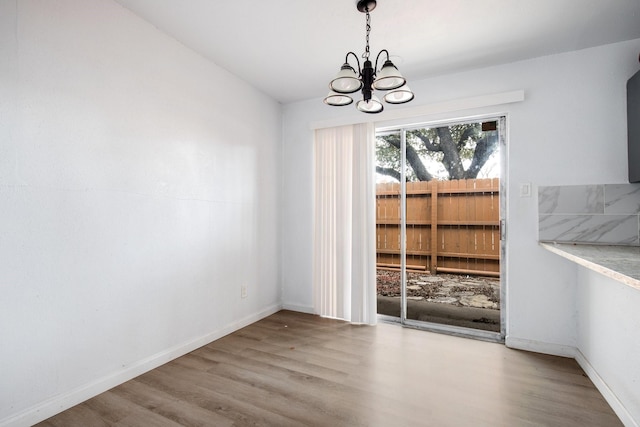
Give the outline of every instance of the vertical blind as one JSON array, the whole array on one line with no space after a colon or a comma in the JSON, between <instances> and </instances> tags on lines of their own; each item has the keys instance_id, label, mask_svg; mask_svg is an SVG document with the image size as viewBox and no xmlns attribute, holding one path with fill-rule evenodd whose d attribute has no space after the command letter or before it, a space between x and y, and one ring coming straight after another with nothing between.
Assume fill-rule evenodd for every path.
<instances>
[{"instance_id":1,"label":"vertical blind","mask_svg":"<svg viewBox=\"0 0 640 427\"><path fill-rule=\"evenodd\" d=\"M314 310L321 316L343 319L354 323L375 324L376 318L375 199L374 127L371 123L315 130L314 147L314 213L313 272Z\"/></svg>"}]
</instances>

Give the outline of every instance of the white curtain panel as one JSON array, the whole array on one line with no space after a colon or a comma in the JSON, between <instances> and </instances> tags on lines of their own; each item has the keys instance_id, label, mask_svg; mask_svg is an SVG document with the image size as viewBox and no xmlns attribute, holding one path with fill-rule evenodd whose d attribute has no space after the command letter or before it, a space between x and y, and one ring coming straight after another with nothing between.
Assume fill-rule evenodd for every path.
<instances>
[{"instance_id":1,"label":"white curtain panel","mask_svg":"<svg viewBox=\"0 0 640 427\"><path fill-rule=\"evenodd\" d=\"M315 130L314 147L315 166L314 199L313 285L314 291L314 310L321 316L343 319L354 323L375 324L376 320L375 194L374 125L370 123Z\"/></svg>"}]
</instances>

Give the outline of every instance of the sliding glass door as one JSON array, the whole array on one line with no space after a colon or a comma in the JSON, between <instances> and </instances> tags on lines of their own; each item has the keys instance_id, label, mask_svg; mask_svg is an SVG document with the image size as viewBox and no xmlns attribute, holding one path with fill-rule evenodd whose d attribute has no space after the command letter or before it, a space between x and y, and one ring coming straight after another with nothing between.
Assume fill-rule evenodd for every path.
<instances>
[{"instance_id":1,"label":"sliding glass door","mask_svg":"<svg viewBox=\"0 0 640 427\"><path fill-rule=\"evenodd\" d=\"M378 313L412 326L440 329L453 333L484 335L494 339L501 334L501 227L500 169L504 144L504 117L379 131L376 136L376 170L378 174L376 197L376 230Z\"/></svg>"}]
</instances>

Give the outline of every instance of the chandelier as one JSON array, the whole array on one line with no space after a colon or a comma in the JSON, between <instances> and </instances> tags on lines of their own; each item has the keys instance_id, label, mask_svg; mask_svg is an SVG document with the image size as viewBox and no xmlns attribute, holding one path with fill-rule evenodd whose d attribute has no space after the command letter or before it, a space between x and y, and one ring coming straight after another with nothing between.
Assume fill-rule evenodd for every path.
<instances>
[{"instance_id":1,"label":"chandelier","mask_svg":"<svg viewBox=\"0 0 640 427\"><path fill-rule=\"evenodd\" d=\"M374 90L387 91L382 100L390 104L402 104L412 100L414 95L406 84L406 80L391 61L387 50L383 49L377 55L374 68L370 59L369 38L371 27L370 13L377 5L376 0L358 0L357 9L361 12L366 14L366 43L365 52L361 55L364 60L362 69L360 66L360 62L356 54L350 51L346 54L345 61L337 75L329 84L330 92L324 99L324 103L333 106L343 106L353 104L353 98L348 95L358 91L362 91L362 99L356 103L356 108L360 111L366 113L380 113L384 108L379 98L373 94ZM378 70L378 61L384 52L386 59L380 70ZM358 73L349 62L350 55L356 60Z\"/></svg>"}]
</instances>

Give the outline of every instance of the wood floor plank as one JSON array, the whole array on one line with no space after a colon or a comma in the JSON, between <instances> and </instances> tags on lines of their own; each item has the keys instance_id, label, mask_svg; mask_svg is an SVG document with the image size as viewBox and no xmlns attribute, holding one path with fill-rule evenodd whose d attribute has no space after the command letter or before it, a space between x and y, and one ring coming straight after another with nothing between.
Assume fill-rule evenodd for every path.
<instances>
[{"instance_id":1,"label":"wood floor plank","mask_svg":"<svg viewBox=\"0 0 640 427\"><path fill-rule=\"evenodd\" d=\"M234 425L240 426L251 425L297 426L301 425L291 419L280 415L272 411L263 409L255 404L257 400L250 396L246 399L243 395L234 393L234 389L225 388L217 379L209 376L202 376L190 369L184 368L177 364L173 363L165 369L151 371L138 378L139 381L164 391L177 397L182 400L191 402L196 405L221 415L234 421Z\"/></svg>"},{"instance_id":2,"label":"wood floor plank","mask_svg":"<svg viewBox=\"0 0 640 427\"><path fill-rule=\"evenodd\" d=\"M89 426L109 426L113 424L101 418L100 415L94 412L84 404L80 404L49 419L44 421L43 423L37 424L41 427L48 427L52 426L56 427L77 426L85 425Z\"/></svg>"},{"instance_id":3,"label":"wood floor plank","mask_svg":"<svg viewBox=\"0 0 640 427\"><path fill-rule=\"evenodd\" d=\"M234 425L232 420L217 413L177 398L173 395L164 392L156 388L149 386L138 381L133 380L121 385L112 391L122 398L128 400L181 425L198 426L208 426L212 425L226 427Z\"/></svg>"},{"instance_id":4,"label":"wood floor plank","mask_svg":"<svg viewBox=\"0 0 640 427\"><path fill-rule=\"evenodd\" d=\"M341 384L288 369L267 364L244 358L241 363L228 357L221 357L219 352L217 357L208 355L226 366L216 366L215 372L228 379L263 389L268 394L264 397L266 405L273 406L274 399L283 398L287 412L291 410L289 406L293 405L297 411L302 410L304 417L288 415L299 420L305 425L317 425L317 416L329 417L338 424L351 425L367 425L367 415L379 407L373 395L364 397L365 393L372 393L345 386ZM387 415L397 417L397 413L394 410ZM357 411L360 415L354 416L357 408L362 408ZM385 400L386 407L392 402Z\"/></svg>"},{"instance_id":5,"label":"wood floor plank","mask_svg":"<svg viewBox=\"0 0 640 427\"><path fill-rule=\"evenodd\" d=\"M343 404L336 395L336 383L326 382L331 390L326 389L314 383L314 387L320 392L313 398L309 399L295 387L295 383L289 380L288 384L280 382L275 378L242 369L229 364L219 364L209 372L203 369L206 365L204 361L192 358L182 358L178 363L188 368L192 368L197 375L208 378L227 393L241 400L252 401L257 406L296 421L301 425L316 425L315 420L320 416L321 418L332 417L337 425L362 425L352 418L350 412L342 411Z\"/></svg>"},{"instance_id":6,"label":"wood floor plank","mask_svg":"<svg viewBox=\"0 0 640 427\"><path fill-rule=\"evenodd\" d=\"M88 408L95 414L97 414L105 425L113 425L131 414L140 410L134 402L122 398L118 394L114 393L115 389L101 394L79 405Z\"/></svg>"},{"instance_id":7,"label":"wood floor plank","mask_svg":"<svg viewBox=\"0 0 640 427\"><path fill-rule=\"evenodd\" d=\"M395 402L396 396L381 396L375 391L360 387L352 387L344 386L342 381L336 382L333 377L327 379L296 370L296 367L305 366L296 364L279 366L244 355L233 354L217 349L205 347L192 353L210 360L231 365L240 373L245 372L250 375L251 381L255 381L259 377L263 377L262 381L277 389L277 392L287 396L291 404L301 405L300 400L305 405L312 403L320 408L311 408L310 413L317 414L322 411L322 406L331 407L334 412L339 411L346 413L353 411L358 405L366 415L360 415L360 423L371 425L363 419L370 419L375 413L375 419L389 419L391 426L401 420L406 419L408 425L416 425L419 421L415 416L422 406L417 406L403 412L399 415L397 410L391 408L400 402ZM323 396L331 396L334 402L322 402ZM335 423L337 416L332 417ZM297 353L293 351L289 355Z\"/></svg>"},{"instance_id":8,"label":"wood floor plank","mask_svg":"<svg viewBox=\"0 0 640 427\"><path fill-rule=\"evenodd\" d=\"M282 311L207 345L49 419L39 426L207 426L301 426L500 426L622 426L609 406L574 360L508 349L503 345L414 330L388 324L365 326L288 311Z\"/></svg>"}]
</instances>

